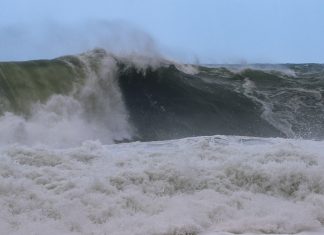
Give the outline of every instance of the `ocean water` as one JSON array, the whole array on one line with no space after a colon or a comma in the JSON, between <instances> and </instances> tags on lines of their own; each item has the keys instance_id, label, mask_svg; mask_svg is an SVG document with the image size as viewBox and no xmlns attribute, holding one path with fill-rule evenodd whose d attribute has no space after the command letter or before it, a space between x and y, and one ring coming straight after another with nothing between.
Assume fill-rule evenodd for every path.
<instances>
[{"instance_id":1,"label":"ocean water","mask_svg":"<svg viewBox=\"0 0 324 235\"><path fill-rule=\"evenodd\" d=\"M317 64L255 65L244 66L240 65L183 65L160 58L152 58L135 55L124 57L113 55L99 49L79 55L62 57L51 60L0 63L0 234L87 234L185 235L274 234L324 234L324 65Z\"/></svg>"}]
</instances>

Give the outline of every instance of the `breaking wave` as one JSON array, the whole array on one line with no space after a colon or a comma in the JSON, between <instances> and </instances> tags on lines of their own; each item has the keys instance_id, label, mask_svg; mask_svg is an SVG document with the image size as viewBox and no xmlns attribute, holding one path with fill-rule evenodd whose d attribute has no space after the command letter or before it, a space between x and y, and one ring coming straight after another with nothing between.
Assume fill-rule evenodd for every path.
<instances>
[{"instance_id":1,"label":"breaking wave","mask_svg":"<svg viewBox=\"0 0 324 235\"><path fill-rule=\"evenodd\" d=\"M182 65L158 58L143 57L139 56L119 57L99 49L77 56L68 56L50 60L0 63L0 110L2 114L0 118L0 143L44 144L58 146L69 146L79 144L86 139L98 139L104 143L110 143L131 140L159 140L215 134L269 137L278 137L320 139L324 138L324 82L323 75L324 66L315 64L289 65L259 65L247 67L233 66L200 66Z\"/></svg>"}]
</instances>

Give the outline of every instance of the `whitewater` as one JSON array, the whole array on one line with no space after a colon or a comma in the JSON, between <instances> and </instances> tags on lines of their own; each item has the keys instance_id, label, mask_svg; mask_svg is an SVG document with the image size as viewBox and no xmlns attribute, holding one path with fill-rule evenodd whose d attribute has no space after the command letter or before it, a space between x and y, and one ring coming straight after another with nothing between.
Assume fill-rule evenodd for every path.
<instances>
[{"instance_id":1,"label":"whitewater","mask_svg":"<svg viewBox=\"0 0 324 235\"><path fill-rule=\"evenodd\" d=\"M51 60L0 63L0 234L45 234L182 235L279 234L324 234L324 99L324 66L315 64L266 66L210 66L184 65L160 58L151 58L135 55L121 57L99 49L79 55L62 57Z\"/></svg>"},{"instance_id":2,"label":"whitewater","mask_svg":"<svg viewBox=\"0 0 324 235\"><path fill-rule=\"evenodd\" d=\"M0 226L2 234L45 234L86 234L243 234L247 233L260 234L293 234L304 231L313 231L322 227L324 219L324 169L323 142L269 138L265 139L246 137L215 136L190 138L178 140L141 143L140 142L111 145L103 145L98 141L87 141L78 147L66 149L51 149L47 147L29 147L18 145L9 146L1 149L0 166L1 177L0 192Z\"/></svg>"}]
</instances>

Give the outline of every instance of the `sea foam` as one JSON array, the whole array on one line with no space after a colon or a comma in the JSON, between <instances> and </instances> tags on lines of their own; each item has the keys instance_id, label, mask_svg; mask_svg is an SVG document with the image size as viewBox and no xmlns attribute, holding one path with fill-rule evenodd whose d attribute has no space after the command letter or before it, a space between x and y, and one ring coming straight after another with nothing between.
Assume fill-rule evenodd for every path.
<instances>
[{"instance_id":1,"label":"sea foam","mask_svg":"<svg viewBox=\"0 0 324 235\"><path fill-rule=\"evenodd\" d=\"M53 234L158 234L162 235L203 234L290 234L320 229L324 221L324 142L305 140L292 140L273 138L261 138L218 136L143 143L139 142L114 145L103 145L97 141L86 141L79 147L64 149L58 149L47 147L29 147L21 145L4 146L0 152L0 234L7 234Z\"/></svg>"}]
</instances>

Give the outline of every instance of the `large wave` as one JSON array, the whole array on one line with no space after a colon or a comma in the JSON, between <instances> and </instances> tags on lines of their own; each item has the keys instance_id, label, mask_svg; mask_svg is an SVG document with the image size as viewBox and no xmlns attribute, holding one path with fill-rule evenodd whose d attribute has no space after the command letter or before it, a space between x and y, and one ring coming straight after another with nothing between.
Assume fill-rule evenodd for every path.
<instances>
[{"instance_id":1,"label":"large wave","mask_svg":"<svg viewBox=\"0 0 324 235\"><path fill-rule=\"evenodd\" d=\"M324 138L324 66L316 64L288 65L220 66L201 66L183 65L159 58L154 58L135 55L123 57L110 54L103 50L99 49L76 56L66 56L51 60L0 63L0 116L0 143L20 142L27 144L35 144L39 143L57 146L68 146L78 144L87 139L98 139L105 143L132 140L160 140L194 136L222 134L251 136L320 139Z\"/></svg>"}]
</instances>

